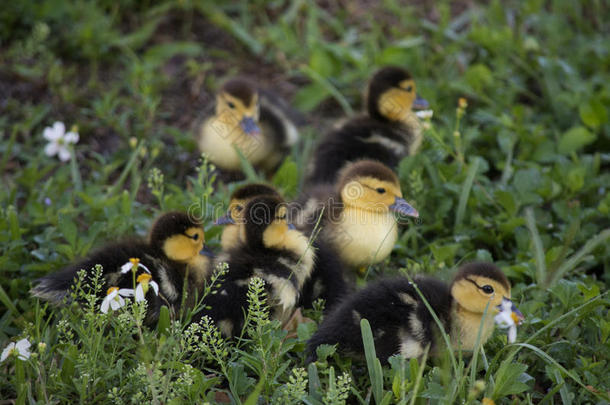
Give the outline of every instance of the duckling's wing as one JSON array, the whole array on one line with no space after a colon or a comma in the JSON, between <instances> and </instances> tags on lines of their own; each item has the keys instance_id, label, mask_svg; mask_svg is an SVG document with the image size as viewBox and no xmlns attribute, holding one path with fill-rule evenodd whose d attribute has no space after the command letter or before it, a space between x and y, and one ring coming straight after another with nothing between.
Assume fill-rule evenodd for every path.
<instances>
[{"instance_id":1,"label":"duckling's wing","mask_svg":"<svg viewBox=\"0 0 610 405\"><path fill-rule=\"evenodd\" d=\"M88 255L86 258L59 271L35 280L35 284L29 292L34 296L58 304L67 296L75 282L80 270L85 270L83 288L87 293L87 289L92 287L95 266L99 264L103 267L102 290L97 292L102 295L108 286L117 286L121 288L132 288L132 278L131 273L121 274L121 266L128 262L130 258L140 258L145 263L144 256L152 254L150 247L146 244L141 242L128 241L109 245Z\"/></svg>"},{"instance_id":2,"label":"duckling's wing","mask_svg":"<svg viewBox=\"0 0 610 405\"><path fill-rule=\"evenodd\" d=\"M316 250L316 260L311 277L306 282L303 288L300 306L307 308L311 308L314 301L320 298L324 299L325 303L324 312L329 313L345 297L351 288L345 280L343 275L345 270L342 262L337 254L326 240L319 238L313 242L313 246Z\"/></svg>"},{"instance_id":3,"label":"duckling's wing","mask_svg":"<svg viewBox=\"0 0 610 405\"><path fill-rule=\"evenodd\" d=\"M362 159L370 159L379 161L392 168L396 167L402 158L408 154L408 145L400 133L390 126L365 117L357 117L347 122L342 126L328 133L320 140L315 149L307 178L305 184L332 183L336 180L338 172L344 167L346 163Z\"/></svg>"}]
</instances>

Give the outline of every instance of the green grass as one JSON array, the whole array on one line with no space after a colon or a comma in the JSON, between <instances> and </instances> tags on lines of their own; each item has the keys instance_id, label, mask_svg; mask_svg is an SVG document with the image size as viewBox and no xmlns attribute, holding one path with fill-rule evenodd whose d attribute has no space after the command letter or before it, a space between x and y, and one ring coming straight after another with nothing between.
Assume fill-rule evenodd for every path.
<instances>
[{"instance_id":1,"label":"green grass","mask_svg":"<svg viewBox=\"0 0 610 405\"><path fill-rule=\"evenodd\" d=\"M25 0L7 3L0 12L0 174L0 347L27 335L36 354L26 362L12 359L0 364L0 397L23 403L121 402L196 403L230 400L235 403L344 403L346 394L356 403L480 403L485 396L499 403L609 403L610 330L608 285L610 281L610 99L609 32L610 8L604 1L541 0L474 2L418 2L416 7L390 0L341 5L308 1L219 3L205 0L142 2ZM497 332L473 360L445 352L424 363L392 357L389 366L380 368L368 352L366 362L338 356L331 347L321 348L320 361L304 368L304 344L317 325L301 324L295 338L267 320L260 286L252 285L248 328L239 342L225 342L210 323L189 330L186 313L180 322L163 321L158 330L142 328L140 307L134 305L115 317L100 316L95 307L50 309L27 295L32 280L65 265L106 241L134 234L144 235L156 214L170 209L194 210L205 217L208 244L218 251L220 229L211 225L234 185L211 186L209 166L199 161L192 124L204 113L221 78L243 72L277 91L310 117L311 125L303 130L305 150L335 118L360 108L361 91L373 69L386 64L406 65L416 78L419 93L429 100L435 113L420 153L403 161L398 169L404 195L419 209L422 220L404 227L391 259L371 269L369 275L429 273L446 280L461 262L474 259L493 260L505 270L513 285L513 297L526 317L516 344L508 345L502 332ZM78 126L80 137L72 164L45 156L42 130L56 121ZM290 197L296 196L307 157L297 149L272 180ZM469 100L466 110L456 112L459 97ZM320 311L309 314L319 321Z\"/></svg>"}]
</instances>

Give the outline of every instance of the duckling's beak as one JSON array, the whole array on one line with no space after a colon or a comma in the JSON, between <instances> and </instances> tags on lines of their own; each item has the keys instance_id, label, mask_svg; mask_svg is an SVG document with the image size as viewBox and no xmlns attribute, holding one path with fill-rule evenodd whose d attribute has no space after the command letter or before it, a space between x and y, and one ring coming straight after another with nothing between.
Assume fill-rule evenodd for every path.
<instances>
[{"instance_id":1,"label":"duckling's beak","mask_svg":"<svg viewBox=\"0 0 610 405\"><path fill-rule=\"evenodd\" d=\"M244 132L249 135L254 136L260 134L261 131L260 128L252 117L245 117L240 121L240 125Z\"/></svg>"},{"instance_id":2,"label":"duckling's beak","mask_svg":"<svg viewBox=\"0 0 610 405\"><path fill-rule=\"evenodd\" d=\"M428 101L418 95L417 95L413 103L412 108L418 110L424 109L428 109L429 108L429 104Z\"/></svg>"},{"instance_id":3,"label":"duckling's beak","mask_svg":"<svg viewBox=\"0 0 610 405\"><path fill-rule=\"evenodd\" d=\"M224 225L235 224L235 221L234 221L229 213L228 213L223 216L218 218L214 223L216 225Z\"/></svg>"},{"instance_id":4,"label":"duckling's beak","mask_svg":"<svg viewBox=\"0 0 610 405\"><path fill-rule=\"evenodd\" d=\"M497 308L501 313L504 308L507 308L510 304L510 316L513 321L516 325L519 325L525 318L524 316L516 306L511 300L505 297L503 297L503 302L495 308Z\"/></svg>"},{"instance_id":5,"label":"duckling's beak","mask_svg":"<svg viewBox=\"0 0 610 405\"><path fill-rule=\"evenodd\" d=\"M399 197L395 197L395 203L389 206L390 210L407 216L411 216L416 218L420 217L418 211L409 204L404 199Z\"/></svg>"},{"instance_id":6,"label":"duckling's beak","mask_svg":"<svg viewBox=\"0 0 610 405\"><path fill-rule=\"evenodd\" d=\"M205 246L201 249L200 254L201 255L209 257L214 257L214 253L208 248Z\"/></svg>"}]
</instances>

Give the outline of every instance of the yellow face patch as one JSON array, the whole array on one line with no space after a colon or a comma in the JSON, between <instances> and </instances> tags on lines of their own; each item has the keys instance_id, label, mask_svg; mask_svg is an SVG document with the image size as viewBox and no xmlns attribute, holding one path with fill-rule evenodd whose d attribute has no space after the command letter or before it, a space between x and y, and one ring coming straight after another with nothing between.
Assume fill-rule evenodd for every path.
<instances>
[{"instance_id":1,"label":"yellow face patch","mask_svg":"<svg viewBox=\"0 0 610 405\"><path fill-rule=\"evenodd\" d=\"M395 203L396 196L402 198L402 193L398 185L394 183L377 179L373 177L360 177L346 184L341 191L341 196L343 201L346 205L359 208L367 211L384 212L388 211L388 207Z\"/></svg>"},{"instance_id":2,"label":"yellow face patch","mask_svg":"<svg viewBox=\"0 0 610 405\"><path fill-rule=\"evenodd\" d=\"M164 242L163 250L167 257L175 261L186 262L191 260L198 255L203 247L204 241L204 234L201 228L193 227L186 230L184 234L173 235Z\"/></svg>"},{"instance_id":3,"label":"yellow face patch","mask_svg":"<svg viewBox=\"0 0 610 405\"><path fill-rule=\"evenodd\" d=\"M229 210L232 220L237 224L243 223L244 215L244 209L247 201L239 199L234 199L230 201Z\"/></svg>"},{"instance_id":4,"label":"yellow face patch","mask_svg":"<svg viewBox=\"0 0 610 405\"><path fill-rule=\"evenodd\" d=\"M415 83L411 79L400 82L399 87L391 88L380 95L378 102L378 110L383 116L393 121L398 121L404 119L411 111L411 109L416 97Z\"/></svg>"},{"instance_id":5,"label":"yellow face patch","mask_svg":"<svg viewBox=\"0 0 610 405\"><path fill-rule=\"evenodd\" d=\"M236 123L239 123L244 117L250 117L258 122L259 116L258 95L255 94L251 101L250 105L245 105L242 100L235 97L228 93L224 92L217 95L216 112L216 116L223 116L227 115L233 117Z\"/></svg>"},{"instance_id":6,"label":"yellow face patch","mask_svg":"<svg viewBox=\"0 0 610 405\"><path fill-rule=\"evenodd\" d=\"M460 306L471 312L483 314L486 308L489 314L497 312L496 307L501 303L503 296L510 299L511 295L510 288L508 291L501 283L487 277L470 275L465 278L458 281L452 286L452 294Z\"/></svg>"}]
</instances>

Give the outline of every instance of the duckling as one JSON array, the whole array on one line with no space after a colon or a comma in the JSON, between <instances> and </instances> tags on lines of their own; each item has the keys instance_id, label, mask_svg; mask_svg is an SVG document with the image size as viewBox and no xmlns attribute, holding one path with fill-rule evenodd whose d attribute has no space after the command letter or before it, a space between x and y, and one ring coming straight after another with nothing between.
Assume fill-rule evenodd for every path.
<instances>
[{"instance_id":1,"label":"duckling","mask_svg":"<svg viewBox=\"0 0 610 405\"><path fill-rule=\"evenodd\" d=\"M343 265L331 248L324 243L314 240L312 246L318 258L315 262L311 276L304 284L299 305L310 309L317 298L324 298L326 311L333 307L347 291L347 285L343 277ZM240 228L238 224L242 223L244 219L244 208L248 201L255 197L267 195L280 197L280 193L272 187L261 183L246 184L234 191L231 197L227 214L215 220L217 225L226 225L221 236L221 245L224 251L238 245L240 236Z\"/></svg>"},{"instance_id":2,"label":"duckling","mask_svg":"<svg viewBox=\"0 0 610 405\"><path fill-rule=\"evenodd\" d=\"M484 344L489 338L494 328L494 316L510 298L511 292L510 283L500 269L492 263L475 262L461 266L450 285L432 278L418 277L414 279L415 286L404 277L384 279L369 285L344 301L339 307L324 319L318 330L308 342L308 361L316 360L316 348L322 344L337 344L340 352L348 354L363 355L364 351L360 326L361 319L367 319L371 326L377 355L382 362L387 363L387 358L397 353L408 359L421 357L427 346L431 346L431 353L439 352L444 344L434 319L416 290L416 286L439 318L445 330L450 336L453 349L474 350L480 328L480 344ZM511 302L513 317L522 320L523 316Z\"/></svg>"},{"instance_id":3,"label":"duckling","mask_svg":"<svg viewBox=\"0 0 610 405\"><path fill-rule=\"evenodd\" d=\"M235 78L224 83L216 97L215 114L204 121L198 130L199 134L199 150L207 154L211 162L223 171L237 173L241 171L240 159L236 149L256 168L270 173L278 166L299 138L298 132L295 125L288 116L282 103L263 93L247 80L240 78Z\"/></svg>"},{"instance_id":4,"label":"duckling","mask_svg":"<svg viewBox=\"0 0 610 405\"><path fill-rule=\"evenodd\" d=\"M267 195L281 197L280 193L273 187L262 183L255 183L242 186L235 190L230 197L229 207L226 214L215 221L215 225L225 225L221 237L221 246L224 251L236 246L239 242L239 235L240 233L238 224L243 223L244 217L244 209L247 202L256 197Z\"/></svg>"},{"instance_id":5,"label":"duckling","mask_svg":"<svg viewBox=\"0 0 610 405\"><path fill-rule=\"evenodd\" d=\"M288 321L297 306L304 284L310 276L316 259L316 255L310 245L307 237L287 222L287 206L281 198L271 195L266 195L251 199L244 208L243 223L238 226L240 234L237 245L229 248L217 257L217 262L227 262L228 269L215 293L206 296L204 300L205 308L195 317L195 321L206 315L216 322L224 336L230 337L239 334L243 327L244 314L247 309L247 293L249 282L252 277L261 277L265 282L272 317L284 323Z\"/></svg>"},{"instance_id":6,"label":"duckling","mask_svg":"<svg viewBox=\"0 0 610 405\"><path fill-rule=\"evenodd\" d=\"M391 169L379 162L371 160L361 160L348 163L340 173L334 189L327 185L320 185L310 188L305 197L301 198L300 205L303 209L295 222L301 229L310 229L317 223L319 215L323 211L321 238L330 245L339 256L346 267L360 270L385 259L391 252L398 238L397 222L393 212L417 218L420 213L403 199L398 178Z\"/></svg>"},{"instance_id":7,"label":"duckling","mask_svg":"<svg viewBox=\"0 0 610 405\"><path fill-rule=\"evenodd\" d=\"M92 253L77 263L72 264L57 272L38 279L35 286L30 291L33 296L59 305L68 295L80 269L87 271L86 282L91 282L92 270L97 263L103 266L103 280L110 293L114 288L133 289L133 276L130 267L137 265L136 278L148 283L154 281L157 285L157 295L154 288L148 288L145 298L148 302L148 309L145 321L149 325L154 325L158 319L160 307L166 304L174 315L181 305L185 278L188 280L187 287L188 301L191 306L198 289L202 286L210 271L210 263L209 258L201 254L204 248L204 231L201 224L186 213L178 212L168 212L159 217L152 226L148 241L133 239L107 245ZM101 292L106 296L106 289Z\"/></svg>"},{"instance_id":8,"label":"duckling","mask_svg":"<svg viewBox=\"0 0 610 405\"><path fill-rule=\"evenodd\" d=\"M410 73L406 70L399 67L389 66L378 70L370 80L365 98L366 114L351 118L324 136L315 148L307 177L306 184L325 183L334 183L341 168L348 162L364 158L378 160L393 169L396 168L401 159L416 152L422 142L421 127L419 121L412 109L428 108L427 101L416 95L416 85Z\"/></svg>"}]
</instances>

